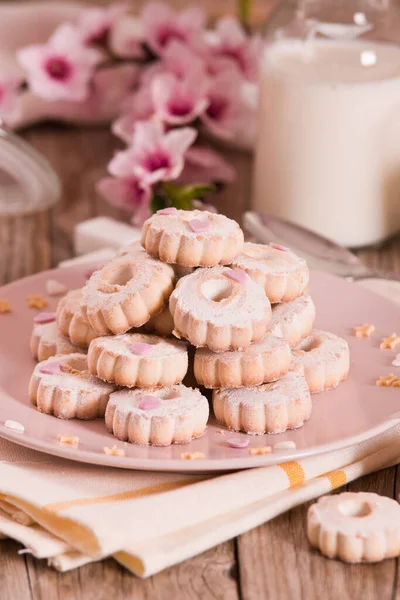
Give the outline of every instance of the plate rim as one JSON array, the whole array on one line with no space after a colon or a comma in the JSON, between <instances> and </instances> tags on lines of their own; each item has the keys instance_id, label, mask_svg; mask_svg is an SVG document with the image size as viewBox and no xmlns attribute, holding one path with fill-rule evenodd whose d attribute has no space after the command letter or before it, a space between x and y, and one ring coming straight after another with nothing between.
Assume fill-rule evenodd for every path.
<instances>
[{"instance_id":1,"label":"plate rim","mask_svg":"<svg viewBox=\"0 0 400 600\"><path fill-rule=\"evenodd\" d=\"M80 450L78 455L73 447L54 445L48 442L37 442L35 438L27 437L22 433L7 428L4 424L0 424L0 437L6 440L41 453L81 463L132 470L179 473L198 473L202 472L215 473L230 472L252 468L274 466L290 461L297 461L331 452L342 450L373 438L391 429L400 423L400 417L394 416L386 419L372 428L363 432L342 440L312 447L308 449L291 451L281 450L258 456L249 456L245 448L246 455L242 458L233 455L231 459L200 459L195 461L187 460L168 460L169 466L165 468L165 459L144 459L125 456L111 456L104 453L97 453ZM227 464L223 467L216 466L222 461ZM229 466L230 461L234 462L234 466ZM116 439L116 443L124 443ZM188 445L182 445L183 449Z\"/></svg>"}]
</instances>

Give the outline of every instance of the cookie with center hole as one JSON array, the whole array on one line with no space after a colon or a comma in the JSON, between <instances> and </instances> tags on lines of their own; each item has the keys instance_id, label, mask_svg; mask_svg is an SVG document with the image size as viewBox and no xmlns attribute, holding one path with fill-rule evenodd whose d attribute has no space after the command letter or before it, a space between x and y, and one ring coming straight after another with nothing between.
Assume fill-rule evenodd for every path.
<instances>
[{"instance_id":1,"label":"cookie with center hole","mask_svg":"<svg viewBox=\"0 0 400 600\"><path fill-rule=\"evenodd\" d=\"M90 345L88 355L88 364L90 372L105 381L111 382L121 386L132 387L150 388L162 386L170 386L181 382L185 376L188 368L188 354L186 344L174 339L165 339L154 335L135 333L128 333L117 336L109 336L96 338Z\"/></svg>"},{"instance_id":2,"label":"cookie with center hole","mask_svg":"<svg viewBox=\"0 0 400 600\"><path fill-rule=\"evenodd\" d=\"M127 390L122 390L112 394L106 412L105 419L107 428L117 439L143 445L168 446L172 444L185 444L196 438L200 437L205 431L209 413L209 407L207 399L202 395L198 389L189 388L180 384L175 386L145 390L141 389Z\"/></svg>"},{"instance_id":3,"label":"cookie with center hole","mask_svg":"<svg viewBox=\"0 0 400 600\"><path fill-rule=\"evenodd\" d=\"M293 349L302 339L310 334L315 321L316 313L315 306L309 294L305 294L292 301L273 305L271 321L268 328L267 333L285 339Z\"/></svg>"},{"instance_id":4,"label":"cookie with center hole","mask_svg":"<svg viewBox=\"0 0 400 600\"><path fill-rule=\"evenodd\" d=\"M262 341L253 344L242 350L220 352L216 353L206 348L200 348L196 349L194 361L194 372L197 382L207 388L236 388L253 386L268 382L275 381L287 373L292 360L291 349L285 340L267 334Z\"/></svg>"},{"instance_id":5,"label":"cookie with center hole","mask_svg":"<svg viewBox=\"0 0 400 600\"><path fill-rule=\"evenodd\" d=\"M320 330L313 330L309 336L305 338L297 345L293 351L294 360L299 363L304 367L305 375L311 393L315 393L334 388L338 386L340 382L346 378L348 374L350 366L350 353L347 341L332 333Z\"/></svg>"},{"instance_id":6,"label":"cookie with center hole","mask_svg":"<svg viewBox=\"0 0 400 600\"><path fill-rule=\"evenodd\" d=\"M271 307L262 287L242 271L220 266L207 269L198 269L193 273L179 280L170 298L169 306L174 323L174 336L187 338L195 347L206 347L213 351L220 352L245 348L252 343L260 341L264 336L271 317Z\"/></svg>"},{"instance_id":7,"label":"cookie with center hole","mask_svg":"<svg viewBox=\"0 0 400 600\"><path fill-rule=\"evenodd\" d=\"M96 333L83 316L80 305L82 296L82 289L76 289L68 292L58 303L56 311L56 321L61 334L65 337L69 338L72 343L83 348L87 348L92 340L98 335Z\"/></svg>"},{"instance_id":8,"label":"cookie with center hole","mask_svg":"<svg viewBox=\"0 0 400 600\"><path fill-rule=\"evenodd\" d=\"M42 361L58 354L67 354L81 352L83 350L71 342L66 337L62 336L56 322L43 323L35 323L33 329L30 342L30 348L32 355L35 360Z\"/></svg>"},{"instance_id":9,"label":"cookie with center hole","mask_svg":"<svg viewBox=\"0 0 400 600\"><path fill-rule=\"evenodd\" d=\"M220 264L225 265L229 264L242 249L244 237L240 226L234 221L223 215L199 210L188 211L171 208L167 208L159 211L148 219L143 225L141 241L142 245L150 255L168 263L172 263L185 267L212 267Z\"/></svg>"},{"instance_id":10,"label":"cookie with center hole","mask_svg":"<svg viewBox=\"0 0 400 600\"><path fill-rule=\"evenodd\" d=\"M240 254L236 256L232 262L232 267L242 269L255 281L261 284L264 288L265 292L271 303L286 302L294 300L305 292L309 279L309 270L306 261L287 248L273 243L266 245L246 242Z\"/></svg>"},{"instance_id":11,"label":"cookie with center hole","mask_svg":"<svg viewBox=\"0 0 400 600\"><path fill-rule=\"evenodd\" d=\"M104 382L89 373L87 355L79 353L65 355L59 355L39 363L35 368L29 384L29 396L31 401L41 412L52 415L61 419L78 419L89 420L104 417L107 404L111 393L116 390L116 386Z\"/></svg>"},{"instance_id":12,"label":"cookie with center hole","mask_svg":"<svg viewBox=\"0 0 400 600\"><path fill-rule=\"evenodd\" d=\"M271 434L282 433L287 430L299 428L310 417L312 408L311 397L302 367L294 365L282 378L275 382L252 387L214 390L213 395L213 408L216 419L222 424L235 431L242 431L249 434L262 434L267 433Z\"/></svg>"},{"instance_id":13,"label":"cookie with center hole","mask_svg":"<svg viewBox=\"0 0 400 600\"><path fill-rule=\"evenodd\" d=\"M118 256L92 275L82 292L81 306L84 317L98 336L124 333L134 327L140 327L154 315L161 311L174 288L175 274L171 266L148 256L142 248L133 254Z\"/></svg>"},{"instance_id":14,"label":"cookie with center hole","mask_svg":"<svg viewBox=\"0 0 400 600\"><path fill-rule=\"evenodd\" d=\"M400 503L390 498L367 492L344 492L344 493L321 497L309 508L307 518L307 533L310 544L328 558L337 559L350 563L377 562L400 555Z\"/></svg>"}]
</instances>

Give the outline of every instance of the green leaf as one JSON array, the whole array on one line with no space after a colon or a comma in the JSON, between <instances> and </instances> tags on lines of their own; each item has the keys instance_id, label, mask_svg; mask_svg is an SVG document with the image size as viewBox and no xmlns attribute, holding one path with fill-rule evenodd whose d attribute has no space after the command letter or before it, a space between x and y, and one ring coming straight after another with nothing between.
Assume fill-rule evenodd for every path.
<instances>
[{"instance_id":1,"label":"green leaf","mask_svg":"<svg viewBox=\"0 0 400 600\"><path fill-rule=\"evenodd\" d=\"M191 208L191 204L194 199L202 199L205 195L216 191L216 187L212 185L197 184L193 185L179 186L168 182L163 184L163 190L171 204L173 206L177 208L186 210Z\"/></svg>"},{"instance_id":2,"label":"green leaf","mask_svg":"<svg viewBox=\"0 0 400 600\"><path fill-rule=\"evenodd\" d=\"M155 193L152 197L150 206L151 208L152 213L154 213L166 207L165 198L159 194Z\"/></svg>"}]
</instances>

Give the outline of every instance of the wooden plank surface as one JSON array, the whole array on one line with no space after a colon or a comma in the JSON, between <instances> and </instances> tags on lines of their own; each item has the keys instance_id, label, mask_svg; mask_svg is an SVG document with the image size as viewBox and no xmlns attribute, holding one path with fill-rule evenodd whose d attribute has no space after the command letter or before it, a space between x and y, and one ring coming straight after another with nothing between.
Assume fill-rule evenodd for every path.
<instances>
[{"instance_id":1,"label":"wooden plank surface","mask_svg":"<svg viewBox=\"0 0 400 600\"><path fill-rule=\"evenodd\" d=\"M306 506L301 506L248 533L144 581L137 579L111 560L85 566L67 574L59 574L27 555L18 555L19 545L11 541L0 541L0 600L7 600L100 600L112 598L116 600L212 599L225 600L272 600L301 599L352 600L356 599L400 600L400 560L391 560L376 565L346 566L339 562L327 560L309 548L305 533ZM0 283L4 283L49 267L72 255L72 231L76 222L100 214L120 215L95 194L94 183L104 174L107 163L118 143L106 129L86 130L47 125L30 129L23 136L49 159L62 180L63 194L60 204L50 213L13 219L0 219ZM227 150L224 155L238 168L238 180L235 186L226 189L218 201L219 210L238 220L249 203L251 164L249 155ZM347 489L373 491L394 497L400 493L400 476L397 467L364 478L349 485ZM372 248L359 252L362 259L372 267L400 271L400 242L397 238L380 249ZM211 16L235 9L233 0L201 0ZM269 10L271 3L256 0L257 19ZM184 0L175 0L172 4L179 6L188 5Z\"/></svg>"}]
</instances>

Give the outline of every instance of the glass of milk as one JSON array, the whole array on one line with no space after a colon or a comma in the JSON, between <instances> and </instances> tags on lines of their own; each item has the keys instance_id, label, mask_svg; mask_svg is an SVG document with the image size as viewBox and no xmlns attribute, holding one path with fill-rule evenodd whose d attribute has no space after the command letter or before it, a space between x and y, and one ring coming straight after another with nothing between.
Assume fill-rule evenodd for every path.
<instances>
[{"instance_id":1,"label":"glass of milk","mask_svg":"<svg viewBox=\"0 0 400 600\"><path fill-rule=\"evenodd\" d=\"M293 2L284 0L267 25L261 64L261 72L258 137L254 170L252 203L255 210L283 217L320 233L346 246L357 247L379 242L400 231L400 19L396 6L388 0L309 0Z\"/></svg>"}]
</instances>

